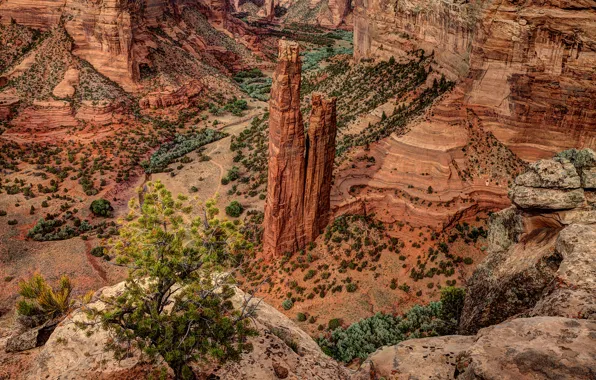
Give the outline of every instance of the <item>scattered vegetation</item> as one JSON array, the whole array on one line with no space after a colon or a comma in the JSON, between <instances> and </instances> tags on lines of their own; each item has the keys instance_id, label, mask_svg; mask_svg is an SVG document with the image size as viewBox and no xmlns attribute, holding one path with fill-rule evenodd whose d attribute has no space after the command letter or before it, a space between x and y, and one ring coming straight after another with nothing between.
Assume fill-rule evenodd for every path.
<instances>
[{"instance_id":1,"label":"scattered vegetation","mask_svg":"<svg viewBox=\"0 0 596 380\"><path fill-rule=\"evenodd\" d=\"M432 302L427 306L416 305L402 316L393 316L388 314L378 313L372 317L364 319L345 328L335 325L329 327L332 332L326 336L319 337L318 343L326 354L338 360L348 363L357 358L362 360L383 345L394 345L404 340L441 335L446 335L454 333L463 307L464 290L453 288L444 288L440 302Z\"/></svg>"},{"instance_id":2,"label":"scattered vegetation","mask_svg":"<svg viewBox=\"0 0 596 380\"><path fill-rule=\"evenodd\" d=\"M175 136L173 140L164 144L151 156L150 160L142 163L145 168L146 173L168 172L167 166L172 163L177 159L203 146L227 136L225 133L210 129L203 129L201 131L184 135L179 134Z\"/></svg>"},{"instance_id":3,"label":"scattered vegetation","mask_svg":"<svg viewBox=\"0 0 596 380\"><path fill-rule=\"evenodd\" d=\"M232 263L250 247L243 239L235 224L216 219L217 210L211 200L204 205L205 221L198 217L189 222L185 221L194 208L184 196L173 197L160 182L149 182L142 206L135 200L131 200L131 210L118 238L109 242L110 250L117 258L117 263L126 264L130 269L126 285L121 294L108 298L105 310L90 309L89 314L115 335L108 347L119 359L127 356L130 345L136 346L150 357L161 356L173 370L176 378L194 378L189 364L207 359L214 359L221 362L238 359L243 351L250 349L244 338L255 334L247 320L253 309L248 307L236 311L230 300L235 291L227 285L231 277L220 271Z\"/></svg>"}]
</instances>

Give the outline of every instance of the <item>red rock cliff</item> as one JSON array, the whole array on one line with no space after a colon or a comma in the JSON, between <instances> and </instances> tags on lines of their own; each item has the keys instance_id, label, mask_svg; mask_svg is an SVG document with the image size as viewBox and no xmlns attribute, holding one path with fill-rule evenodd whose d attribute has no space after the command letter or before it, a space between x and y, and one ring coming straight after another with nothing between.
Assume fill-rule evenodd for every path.
<instances>
[{"instance_id":1,"label":"red rock cliff","mask_svg":"<svg viewBox=\"0 0 596 380\"><path fill-rule=\"evenodd\" d=\"M300 95L301 65L298 43L281 40L279 46L278 64L273 76L270 105L269 128L269 161L267 194L264 221L263 253L265 257L272 257L302 249L307 242L313 241L329 220L331 178L335 151L336 117L335 99L329 100L322 99L320 95L314 95L308 137L305 138L303 121L300 109Z\"/></svg>"},{"instance_id":2,"label":"red rock cliff","mask_svg":"<svg viewBox=\"0 0 596 380\"><path fill-rule=\"evenodd\" d=\"M230 36L243 36L248 33L246 25L231 16L229 0L141 0L134 2L111 0L86 1L82 0L0 0L0 23L7 24L14 20L20 24L39 29L46 30L58 24L62 21L68 33L73 38L73 54L89 62L98 71L130 92L135 91L140 77L139 65L145 61L150 49L155 47L146 28L162 26L163 18L168 14L178 18L186 6L199 9L217 29L227 31Z\"/></svg>"},{"instance_id":3,"label":"red rock cliff","mask_svg":"<svg viewBox=\"0 0 596 380\"><path fill-rule=\"evenodd\" d=\"M461 86L465 94L464 106L473 109L480 117L485 126L522 158L533 160L570 147L596 147L596 73L593 69L596 65L596 3L590 0L568 1L541 0L469 1L427 1L417 0L390 2L386 0L356 0L354 14L354 30L355 58L402 56L409 50L421 48L429 54L434 51L438 69L452 79L462 81Z\"/></svg>"}]
</instances>

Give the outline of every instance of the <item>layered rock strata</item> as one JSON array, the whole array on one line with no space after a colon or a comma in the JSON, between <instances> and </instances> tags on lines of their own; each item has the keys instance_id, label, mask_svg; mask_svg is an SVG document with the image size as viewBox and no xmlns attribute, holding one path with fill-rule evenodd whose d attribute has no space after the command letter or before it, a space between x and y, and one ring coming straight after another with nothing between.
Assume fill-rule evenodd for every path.
<instances>
[{"instance_id":1,"label":"layered rock strata","mask_svg":"<svg viewBox=\"0 0 596 380\"><path fill-rule=\"evenodd\" d=\"M424 49L427 54L433 54L439 70L452 79L459 79L465 95L463 105L474 110L491 132L521 157L528 160L550 157L556 152L573 147L596 147L596 76L592 68L596 63L596 7L593 2L526 1L522 7L514 0L500 1L425 1L417 0L394 2L383 0L356 0L354 14L354 54L357 59L379 57L387 60L390 56L400 57L415 49Z\"/></svg>"},{"instance_id":2,"label":"layered rock strata","mask_svg":"<svg viewBox=\"0 0 596 380\"><path fill-rule=\"evenodd\" d=\"M596 194L593 190L579 187L582 180L577 173L576 164L584 173L596 166L596 152L585 150L579 154L589 158L588 162L571 162L567 157L578 156L565 151L553 159L540 161L532 165L527 172L517 177L510 194L515 206L492 215L489 226L488 251L487 259L479 266L468 284L468 291L460 326L461 333L473 333L482 328L518 315L538 316L542 315L596 319L596 287L593 282L596 277L596 262L594 255L596 248ZM571 199L568 191L575 191L579 194Z\"/></svg>"},{"instance_id":3,"label":"layered rock strata","mask_svg":"<svg viewBox=\"0 0 596 380\"><path fill-rule=\"evenodd\" d=\"M515 206L493 214L489 222L488 257L479 265L467 286L465 303L460 322L460 333L473 335L457 335L407 340L395 346L381 348L367 359L352 379L363 380L387 378L405 379L418 378L441 379L540 379L547 378L592 379L596 373L594 337L596 333L596 262L596 193L584 186L585 202L572 209L549 209L550 201L538 193L548 191L547 185L558 190L585 184L596 164L596 153L588 149L580 151L574 150L562 152L552 160L537 162L527 172L518 176L512 192L523 191L518 186L535 185L535 208L522 208Z\"/></svg>"},{"instance_id":4,"label":"layered rock strata","mask_svg":"<svg viewBox=\"0 0 596 380\"><path fill-rule=\"evenodd\" d=\"M281 40L279 46L278 64L273 77L270 105L269 128L269 159L267 195L265 209L263 247L264 255L268 257L296 251L315 238L327 223L329 217L331 180L335 150L336 120L335 99L327 100L318 95L313 96L311 123L306 138L300 106L301 63L298 43Z\"/></svg>"},{"instance_id":5,"label":"layered rock strata","mask_svg":"<svg viewBox=\"0 0 596 380\"><path fill-rule=\"evenodd\" d=\"M204 0L193 2L182 0L171 1L157 0L145 0L134 2L122 2L114 0L100 0L96 1L68 0L61 1L49 0L7 0L0 3L0 23L8 24L13 20L20 24L37 29L48 30L58 25L63 25L74 42L72 53L88 62L99 72L118 84L130 93L140 90L139 85L141 64L150 64L150 50L157 48L156 42L159 38L151 35L151 28L167 29L165 20L170 17L179 22L185 8L199 9L214 27L250 45L255 43L253 36L243 37L249 33L247 25L231 16L230 11L230 4L228 0Z\"/></svg>"}]
</instances>

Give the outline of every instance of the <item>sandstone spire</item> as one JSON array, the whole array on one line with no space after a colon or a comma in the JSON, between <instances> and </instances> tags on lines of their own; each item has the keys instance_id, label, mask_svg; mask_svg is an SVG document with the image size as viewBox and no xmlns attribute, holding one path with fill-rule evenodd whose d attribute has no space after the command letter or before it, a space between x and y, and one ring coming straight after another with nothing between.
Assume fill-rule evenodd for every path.
<instances>
[{"instance_id":1,"label":"sandstone spire","mask_svg":"<svg viewBox=\"0 0 596 380\"><path fill-rule=\"evenodd\" d=\"M328 222L330 209L330 201L331 183L335 153L335 141L337 129L336 120L336 98L326 99L320 94L312 94L312 108L306 144L307 159L306 170L306 178L304 200L305 207L304 212L305 234L307 242L314 241Z\"/></svg>"},{"instance_id":2,"label":"sandstone spire","mask_svg":"<svg viewBox=\"0 0 596 380\"><path fill-rule=\"evenodd\" d=\"M278 62L273 78L270 101L269 132L269 157L268 186L265 210L264 223L265 227L263 239L264 254L268 256L281 254L288 251L295 251L304 245L303 204L303 192L305 176L305 142L304 129L300 106L301 61L299 54L299 47L298 43L281 40L279 44L279 51Z\"/></svg>"},{"instance_id":3,"label":"sandstone spire","mask_svg":"<svg viewBox=\"0 0 596 380\"><path fill-rule=\"evenodd\" d=\"M329 217L331 180L335 151L336 117L335 99L327 100L319 94L312 94L312 111L308 136L305 137L302 116L300 110L300 94L301 64L298 43L281 40L279 46L278 64L274 73L270 101L269 132L269 159L268 182L264 221L263 253L267 258L302 249L306 243L314 240L326 225Z\"/></svg>"}]
</instances>

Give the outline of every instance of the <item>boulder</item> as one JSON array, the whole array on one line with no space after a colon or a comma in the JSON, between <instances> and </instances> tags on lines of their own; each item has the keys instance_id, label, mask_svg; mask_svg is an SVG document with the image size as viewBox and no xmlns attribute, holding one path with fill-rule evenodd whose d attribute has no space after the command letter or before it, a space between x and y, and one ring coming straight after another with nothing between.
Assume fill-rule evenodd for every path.
<instances>
[{"instance_id":1,"label":"boulder","mask_svg":"<svg viewBox=\"0 0 596 380\"><path fill-rule=\"evenodd\" d=\"M449 336L417 339L407 340L397 345L382 348L370 355L353 378L353 380L365 380L385 378L390 379L411 379L450 380L455 379L456 361L458 355L469 348L474 342L474 336L457 336Z\"/></svg>"},{"instance_id":2,"label":"boulder","mask_svg":"<svg viewBox=\"0 0 596 380\"><path fill-rule=\"evenodd\" d=\"M586 380L596 378L596 321L588 320L579 320L556 317L534 317L517 319L481 330L475 338L474 344L458 356L456 372L460 380L495 379L565 379Z\"/></svg>"},{"instance_id":3,"label":"boulder","mask_svg":"<svg viewBox=\"0 0 596 380\"><path fill-rule=\"evenodd\" d=\"M596 153L591 149L583 149L579 150L575 149L570 149L559 153L555 157L568 160L574 165L581 179L581 187L588 189L596 189Z\"/></svg>"},{"instance_id":4,"label":"boulder","mask_svg":"<svg viewBox=\"0 0 596 380\"><path fill-rule=\"evenodd\" d=\"M19 332L16 334L8 338L5 349L6 352L17 352L29 350L43 345L47 342L56 327L57 323L52 321L41 326Z\"/></svg>"},{"instance_id":5,"label":"boulder","mask_svg":"<svg viewBox=\"0 0 596 380\"><path fill-rule=\"evenodd\" d=\"M522 209L557 210L563 210L576 208L582 206L585 202L584 190L582 188L572 189L557 189L539 188L516 185L515 184L509 192L509 196L515 205Z\"/></svg>"},{"instance_id":6,"label":"boulder","mask_svg":"<svg viewBox=\"0 0 596 380\"><path fill-rule=\"evenodd\" d=\"M409 340L394 346L382 348L370 356L352 378L353 380L388 379L472 380L489 379L586 379L593 379L596 374L596 346L595 342L596 330L596 321L580 320L558 317L536 317L516 319L480 330L476 336L448 336Z\"/></svg>"},{"instance_id":7,"label":"boulder","mask_svg":"<svg viewBox=\"0 0 596 380\"><path fill-rule=\"evenodd\" d=\"M291 379L348 379L349 371L325 355L321 351L316 342L289 319L270 305L254 298L250 301L256 309L252 324L259 332L258 336L249 338L254 350L244 354L239 362L231 362L221 366L201 366L200 370L214 378L239 380L244 379L276 379L285 376ZM130 356L118 362L105 347L110 338L109 333L96 326L89 326L84 330L78 327L75 322L90 323L83 309L77 309L58 326L35 360L29 371L23 378L38 379L124 379L147 378L156 371L156 367L144 361L139 352L133 351ZM99 297L116 295L124 288L124 282L99 290L89 306L101 309L105 306ZM232 301L237 306L242 305L247 296L238 288Z\"/></svg>"},{"instance_id":8,"label":"boulder","mask_svg":"<svg viewBox=\"0 0 596 380\"><path fill-rule=\"evenodd\" d=\"M549 286L541 298L530 313L530 315L537 315L560 316L576 318L596 319L596 225L586 225L574 224L560 232L555 245L555 250L562 258L555 280Z\"/></svg>"},{"instance_id":9,"label":"boulder","mask_svg":"<svg viewBox=\"0 0 596 380\"><path fill-rule=\"evenodd\" d=\"M580 187L581 183L580 178L574 165L569 160L562 158L547 160L541 160L529 165L528 170L524 173L518 176L515 180L515 184L519 186L538 188L569 189L576 189Z\"/></svg>"}]
</instances>

